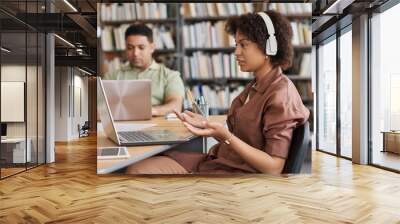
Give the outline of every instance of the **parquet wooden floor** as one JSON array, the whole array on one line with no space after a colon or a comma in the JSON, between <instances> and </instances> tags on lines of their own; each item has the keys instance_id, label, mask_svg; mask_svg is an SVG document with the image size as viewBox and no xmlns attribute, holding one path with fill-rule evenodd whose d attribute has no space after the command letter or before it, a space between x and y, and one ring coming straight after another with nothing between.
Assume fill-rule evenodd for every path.
<instances>
[{"instance_id":1,"label":"parquet wooden floor","mask_svg":"<svg viewBox=\"0 0 400 224\"><path fill-rule=\"evenodd\" d=\"M1 168L1 173L2 177L6 177L17 173L20 172L25 171L25 167L21 168L20 167L16 168Z\"/></svg>"},{"instance_id":2,"label":"parquet wooden floor","mask_svg":"<svg viewBox=\"0 0 400 224\"><path fill-rule=\"evenodd\" d=\"M276 177L264 175L217 177L213 176L191 177L141 177L109 175L103 176L96 176L96 140L93 136L79 141L56 145L56 163L39 167L0 181L0 223L211 223L367 223L400 223L400 175L368 166L353 165L351 162L318 152L313 152L313 174L285 177Z\"/></svg>"}]
</instances>

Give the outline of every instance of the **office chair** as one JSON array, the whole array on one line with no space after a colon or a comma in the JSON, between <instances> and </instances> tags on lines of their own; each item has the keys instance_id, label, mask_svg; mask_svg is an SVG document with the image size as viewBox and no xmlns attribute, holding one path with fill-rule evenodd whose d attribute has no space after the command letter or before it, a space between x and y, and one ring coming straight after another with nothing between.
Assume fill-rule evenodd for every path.
<instances>
[{"instance_id":1,"label":"office chair","mask_svg":"<svg viewBox=\"0 0 400 224\"><path fill-rule=\"evenodd\" d=\"M85 121L84 126L83 124L81 128L79 124L78 123L79 138L81 137L85 137L88 136L88 132L90 128L89 121Z\"/></svg>"},{"instance_id":2,"label":"office chair","mask_svg":"<svg viewBox=\"0 0 400 224\"><path fill-rule=\"evenodd\" d=\"M286 161L284 168L282 173L289 173L291 174L300 173L303 164L306 156L308 152L310 149L310 136L309 123L307 120L307 122L300 126L295 128L293 132L292 139L287 160Z\"/></svg>"}]
</instances>

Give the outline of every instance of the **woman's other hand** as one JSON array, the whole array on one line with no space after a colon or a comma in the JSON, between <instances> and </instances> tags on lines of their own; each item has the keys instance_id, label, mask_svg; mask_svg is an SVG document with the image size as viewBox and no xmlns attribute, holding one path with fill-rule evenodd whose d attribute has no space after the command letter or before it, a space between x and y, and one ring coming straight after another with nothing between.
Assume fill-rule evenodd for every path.
<instances>
[{"instance_id":1,"label":"woman's other hand","mask_svg":"<svg viewBox=\"0 0 400 224\"><path fill-rule=\"evenodd\" d=\"M193 113L189 111L185 111L182 113L177 112L179 111L174 110L174 112L177 116L182 122L186 122L190 124L192 126L199 128L205 128L203 123L202 122L207 120L206 118L199 114Z\"/></svg>"},{"instance_id":2,"label":"woman's other hand","mask_svg":"<svg viewBox=\"0 0 400 224\"><path fill-rule=\"evenodd\" d=\"M213 137L221 141L227 139L231 136L231 134L228 129L225 128L223 124L217 122L203 121L202 120L201 128L194 126L188 122L184 121L183 123L188 130L192 133L199 136Z\"/></svg>"}]
</instances>

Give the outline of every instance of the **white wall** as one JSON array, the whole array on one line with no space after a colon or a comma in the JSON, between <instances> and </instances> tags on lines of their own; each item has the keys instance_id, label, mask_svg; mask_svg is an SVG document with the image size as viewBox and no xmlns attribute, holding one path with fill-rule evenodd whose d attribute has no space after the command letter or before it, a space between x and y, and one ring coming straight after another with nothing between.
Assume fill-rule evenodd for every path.
<instances>
[{"instance_id":1,"label":"white wall","mask_svg":"<svg viewBox=\"0 0 400 224\"><path fill-rule=\"evenodd\" d=\"M35 131L36 129L36 122L37 118L36 109L37 102L36 95L36 78L34 79L30 76L36 76L36 67L32 66L25 67L25 65L1 65L1 81L11 81L26 82L25 78L26 74L26 68L27 70L28 79L27 96L27 107L29 107L27 115L28 127L28 130L31 126ZM7 122L7 137L25 137L25 125L26 121L24 122ZM10 108L1 108L1 110L6 110ZM28 131L28 138L30 132ZM34 135L36 136L36 131Z\"/></svg>"},{"instance_id":2,"label":"white wall","mask_svg":"<svg viewBox=\"0 0 400 224\"><path fill-rule=\"evenodd\" d=\"M26 72L26 67L21 65L2 65L1 68L1 81L4 82L10 81L11 82L26 82L25 78ZM25 127L24 122L12 122L8 123L8 129L7 127L8 136L15 136L20 137L25 136L25 132L24 127ZM3 112L3 113L10 108L0 108ZM24 108L21 109L24 110ZM3 95L2 98L4 97Z\"/></svg>"},{"instance_id":3,"label":"white wall","mask_svg":"<svg viewBox=\"0 0 400 224\"><path fill-rule=\"evenodd\" d=\"M69 130L68 119L69 114L68 113L69 101L68 88L70 82L70 78L69 73L67 67L56 67L55 70L55 115L54 113L55 121L55 141L68 141L68 134Z\"/></svg>"},{"instance_id":4,"label":"white wall","mask_svg":"<svg viewBox=\"0 0 400 224\"><path fill-rule=\"evenodd\" d=\"M79 138L78 128L78 124L83 125L84 122L88 120L88 78L77 69L69 67L56 67L55 100L55 141L67 141Z\"/></svg>"},{"instance_id":5,"label":"white wall","mask_svg":"<svg viewBox=\"0 0 400 224\"><path fill-rule=\"evenodd\" d=\"M11 138L18 137L18 138L27 136L32 141L30 146L34 163L38 157L40 163L44 162L45 145L44 138L45 131L44 128L45 123L44 112L44 86L43 79L44 75L40 66L39 67L28 65L26 68L25 64L3 64L1 67L1 81L17 81L26 83L26 105L22 109L24 114L26 110L27 119L23 122L7 122L7 137ZM1 108L2 111L12 112L10 108ZM40 155L37 157L37 153Z\"/></svg>"},{"instance_id":6,"label":"white wall","mask_svg":"<svg viewBox=\"0 0 400 224\"><path fill-rule=\"evenodd\" d=\"M20 81L25 82L25 76L26 72L25 70L25 66L19 65L2 65L1 68L1 80L4 81ZM7 137L25 137L25 123L23 122L10 122L12 123L7 123ZM1 110L7 110L7 108L1 108Z\"/></svg>"}]
</instances>

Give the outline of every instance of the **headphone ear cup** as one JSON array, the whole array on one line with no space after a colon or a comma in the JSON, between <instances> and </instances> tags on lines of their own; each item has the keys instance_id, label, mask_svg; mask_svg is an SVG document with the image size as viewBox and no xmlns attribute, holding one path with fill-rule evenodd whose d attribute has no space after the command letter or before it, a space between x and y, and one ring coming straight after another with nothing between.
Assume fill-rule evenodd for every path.
<instances>
[{"instance_id":1,"label":"headphone ear cup","mask_svg":"<svg viewBox=\"0 0 400 224\"><path fill-rule=\"evenodd\" d=\"M268 42L270 42L269 37L266 41L266 53L265 51L266 55L271 55L270 43Z\"/></svg>"},{"instance_id":2,"label":"headphone ear cup","mask_svg":"<svg viewBox=\"0 0 400 224\"><path fill-rule=\"evenodd\" d=\"M269 55L273 56L276 55L277 51L277 42L275 36L271 36L267 39L266 44L266 54Z\"/></svg>"}]
</instances>

